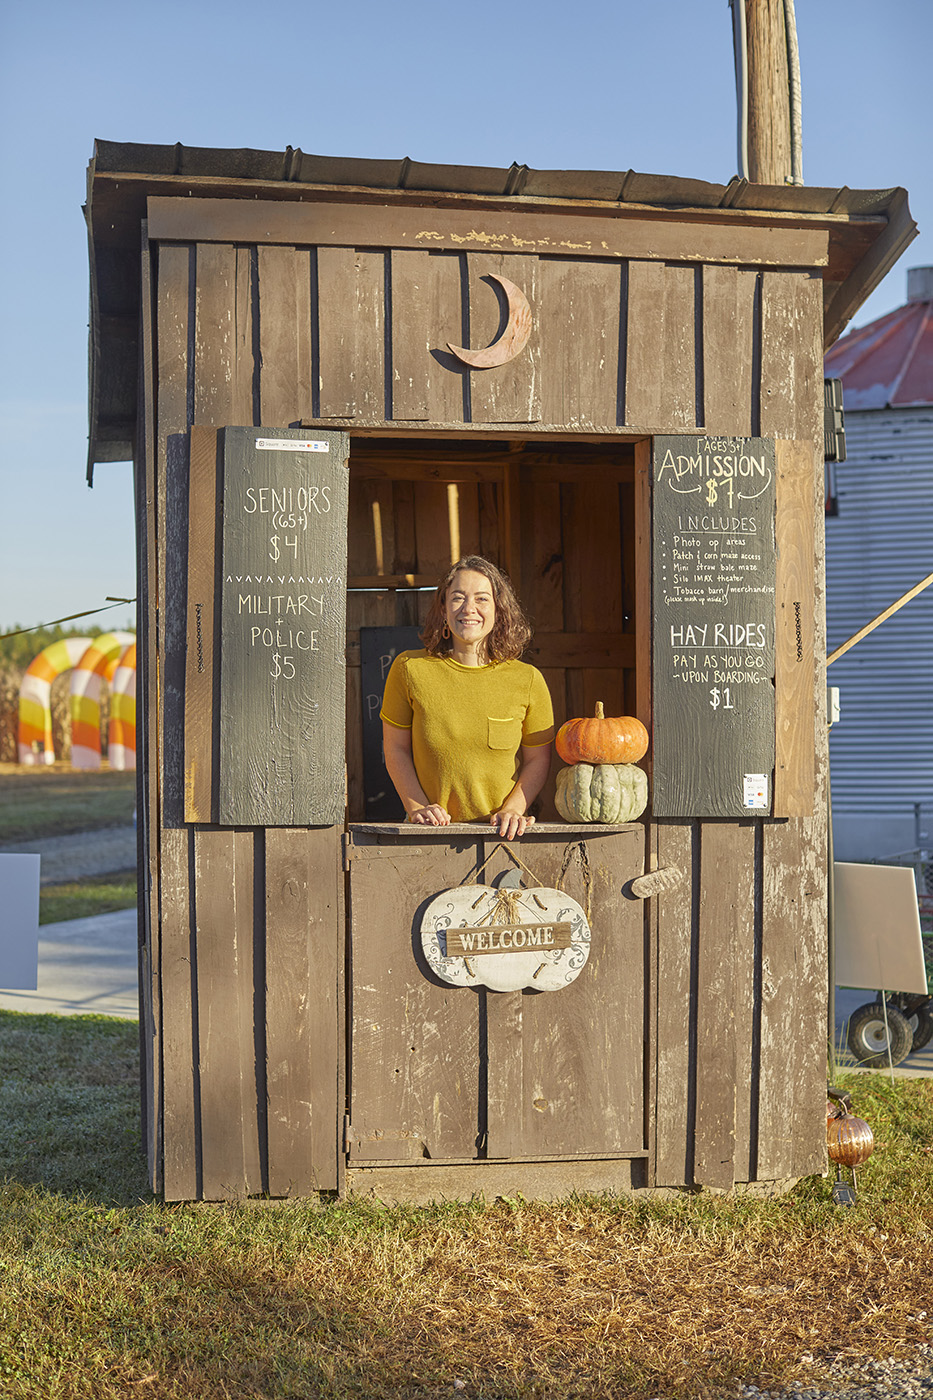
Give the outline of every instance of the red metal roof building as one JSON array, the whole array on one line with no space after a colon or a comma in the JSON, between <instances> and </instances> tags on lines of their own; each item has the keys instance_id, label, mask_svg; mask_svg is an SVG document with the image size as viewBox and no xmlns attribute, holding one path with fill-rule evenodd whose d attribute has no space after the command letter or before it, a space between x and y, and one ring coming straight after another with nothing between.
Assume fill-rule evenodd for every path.
<instances>
[{"instance_id":1,"label":"red metal roof building","mask_svg":"<svg viewBox=\"0 0 933 1400\"><path fill-rule=\"evenodd\" d=\"M924 407L933 403L933 267L920 267L908 271L908 301L904 306L840 339L827 354L824 361L826 376L844 380L844 403L846 412L867 409Z\"/></svg>"}]
</instances>

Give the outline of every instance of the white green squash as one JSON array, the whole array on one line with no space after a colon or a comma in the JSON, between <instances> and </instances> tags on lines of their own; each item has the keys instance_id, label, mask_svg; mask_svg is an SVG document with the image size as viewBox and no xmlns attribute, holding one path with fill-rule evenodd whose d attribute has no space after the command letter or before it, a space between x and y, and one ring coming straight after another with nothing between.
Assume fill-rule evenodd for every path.
<instances>
[{"instance_id":1,"label":"white green squash","mask_svg":"<svg viewBox=\"0 0 933 1400\"><path fill-rule=\"evenodd\" d=\"M567 822L623 823L636 820L645 810L648 800L648 785L645 771L632 764L599 764L576 763L558 772L555 801L558 812Z\"/></svg>"}]
</instances>

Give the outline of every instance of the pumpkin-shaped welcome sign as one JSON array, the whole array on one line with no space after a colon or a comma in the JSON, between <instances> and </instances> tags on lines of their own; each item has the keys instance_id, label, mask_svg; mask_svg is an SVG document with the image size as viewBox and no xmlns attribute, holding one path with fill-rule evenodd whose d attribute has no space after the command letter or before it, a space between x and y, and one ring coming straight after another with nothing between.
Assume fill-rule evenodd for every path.
<instances>
[{"instance_id":1,"label":"pumpkin-shaped welcome sign","mask_svg":"<svg viewBox=\"0 0 933 1400\"><path fill-rule=\"evenodd\" d=\"M421 923L421 945L430 968L439 978L453 986L472 987L484 986L495 991L513 991L526 988L543 991L559 990L577 978L589 956L591 933L584 911L574 899L554 888L504 889L475 884L456 887L438 894L427 907Z\"/></svg>"}]
</instances>

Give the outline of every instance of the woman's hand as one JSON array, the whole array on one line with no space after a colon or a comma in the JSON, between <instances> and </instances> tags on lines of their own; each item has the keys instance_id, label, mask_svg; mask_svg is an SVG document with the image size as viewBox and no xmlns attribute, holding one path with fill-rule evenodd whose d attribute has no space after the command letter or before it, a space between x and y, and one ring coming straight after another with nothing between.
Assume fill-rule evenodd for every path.
<instances>
[{"instance_id":1,"label":"woman's hand","mask_svg":"<svg viewBox=\"0 0 933 1400\"><path fill-rule=\"evenodd\" d=\"M439 804L429 804L409 812L408 819L410 823L438 826L446 825L451 823L451 817L444 807Z\"/></svg>"},{"instance_id":2,"label":"woman's hand","mask_svg":"<svg viewBox=\"0 0 933 1400\"><path fill-rule=\"evenodd\" d=\"M536 822L534 816L502 809L490 817L490 822L497 830L500 837L507 840L522 836L527 829Z\"/></svg>"},{"instance_id":3,"label":"woman's hand","mask_svg":"<svg viewBox=\"0 0 933 1400\"><path fill-rule=\"evenodd\" d=\"M490 817L490 823L497 828L499 835L507 840L522 836L535 820L533 816L527 815L527 809L538 795L547 778L550 764L551 747L550 743L540 746L521 746L521 766L518 780L499 810Z\"/></svg>"}]
</instances>

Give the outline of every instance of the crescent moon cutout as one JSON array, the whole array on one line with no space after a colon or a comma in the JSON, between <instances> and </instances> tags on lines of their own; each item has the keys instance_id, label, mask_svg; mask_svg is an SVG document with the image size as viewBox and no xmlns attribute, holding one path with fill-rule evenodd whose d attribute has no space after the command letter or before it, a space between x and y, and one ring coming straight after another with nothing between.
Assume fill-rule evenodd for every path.
<instances>
[{"instance_id":1,"label":"crescent moon cutout","mask_svg":"<svg viewBox=\"0 0 933 1400\"><path fill-rule=\"evenodd\" d=\"M487 280L498 282L505 293L508 309L508 317L502 333L486 348L478 351L448 343L448 348L454 356L470 367L477 369L485 369L504 365L518 356L526 346L532 330L532 315L529 303L523 292L509 279L490 273Z\"/></svg>"}]
</instances>

